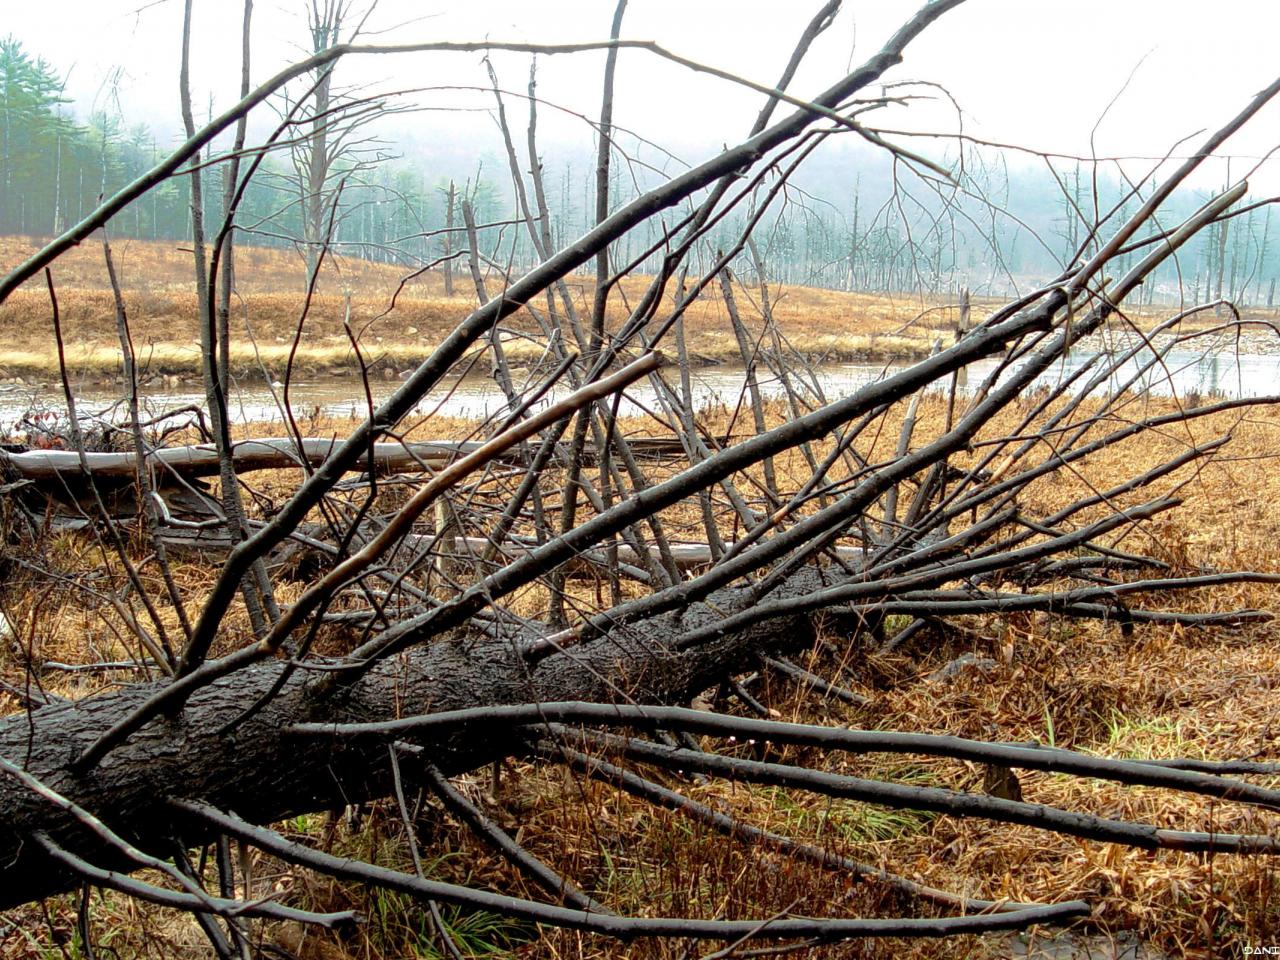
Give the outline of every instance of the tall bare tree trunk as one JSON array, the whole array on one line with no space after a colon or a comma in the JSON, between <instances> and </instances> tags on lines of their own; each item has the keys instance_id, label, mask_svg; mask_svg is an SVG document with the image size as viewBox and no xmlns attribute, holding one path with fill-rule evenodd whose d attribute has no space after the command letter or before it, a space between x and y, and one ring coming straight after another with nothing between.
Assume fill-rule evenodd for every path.
<instances>
[{"instance_id":1,"label":"tall bare tree trunk","mask_svg":"<svg viewBox=\"0 0 1280 960\"><path fill-rule=\"evenodd\" d=\"M446 218L446 229L443 242L443 252L444 258L443 267L444 289L446 297L452 297L454 292L453 285L453 264L452 260L455 205L456 194L454 181L450 180L447 195Z\"/></svg>"}]
</instances>

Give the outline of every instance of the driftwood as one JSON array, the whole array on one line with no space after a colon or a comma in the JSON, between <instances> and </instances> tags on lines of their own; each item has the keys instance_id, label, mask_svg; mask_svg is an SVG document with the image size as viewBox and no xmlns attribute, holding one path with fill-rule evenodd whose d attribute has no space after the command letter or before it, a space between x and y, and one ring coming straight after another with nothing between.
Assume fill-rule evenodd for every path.
<instances>
[{"instance_id":1,"label":"driftwood","mask_svg":"<svg viewBox=\"0 0 1280 960\"><path fill-rule=\"evenodd\" d=\"M704 543L671 543L668 548L676 566L683 571L711 565L713 558L710 546ZM648 577L644 570L648 563L659 559L660 553L656 546L648 546L649 562L641 557L631 545L623 543L616 546L618 562L624 565L622 572L629 573L633 578L647 581ZM454 537L452 552L456 558L481 557L491 544L487 539L480 537ZM592 550L583 553L566 565L570 573L590 571L608 565L608 559L602 551ZM536 546L531 543L509 540L503 543L500 553L510 560L530 552ZM861 564L864 557L863 548L838 546L831 551L844 562L855 565ZM725 546L731 548L735 541L726 541Z\"/></svg>"},{"instance_id":2,"label":"driftwood","mask_svg":"<svg viewBox=\"0 0 1280 960\"><path fill-rule=\"evenodd\" d=\"M303 458L312 466L319 465L338 445L338 441L321 438L304 438L301 443L285 437L240 441L233 446L232 453L236 472L243 473L267 469L283 469L300 466ZM473 442L427 441L417 443L381 442L373 445L373 462L378 472L392 472L438 466L479 446ZM73 450L39 450L14 453L0 453L0 463L12 478L38 481L83 479L83 472L79 455ZM156 449L147 458L148 466L155 470L160 479L169 474L189 479L217 476L219 472L217 452L211 444ZM84 456L94 480L133 480L137 471L137 455L132 452L87 452ZM368 469L367 457L355 469Z\"/></svg>"},{"instance_id":3,"label":"driftwood","mask_svg":"<svg viewBox=\"0 0 1280 960\"><path fill-rule=\"evenodd\" d=\"M87 452L82 455L73 450L40 450L18 452L0 451L0 475L13 484L26 481L19 495L32 512L97 517L99 497L114 519L138 514L137 483L138 456L135 452ZM215 517L217 502L202 480L218 476L220 471L217 450L210 444L157 449L145 457L155 492L163 498L166 510L182 517ZM313 467L324 461L337 446L337 441L321 438L306 438L299 443L286 437L241 441L232 448L234 471L239 474L262 470L297 468L305 461ZM382 442L373 445L372 458L375 472L383 473L439 468L480 444L460 442L430 441L417 443ZM351 469L368 470L367 456Z\"/></svg>"}]
</instances>

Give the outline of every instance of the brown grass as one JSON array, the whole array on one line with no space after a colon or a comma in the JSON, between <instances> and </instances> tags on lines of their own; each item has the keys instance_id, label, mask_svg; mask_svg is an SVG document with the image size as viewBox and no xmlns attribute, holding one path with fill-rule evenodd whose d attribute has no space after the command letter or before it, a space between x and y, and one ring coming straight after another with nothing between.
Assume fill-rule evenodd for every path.
<instances>
[{"instance_id":1,"label":"brown grass","mask_svg":"<svg viewBox=\"0 0 1280 960\"><path fill-rule=\"evenodd\" d=\"M815 651L809 666L873 698L859 711L778 686L761 693L784 718L1015 741L1034 739L1108 756L1280 759L1272 717L1280 656L1280 630L1271 622L1232 632L1147 626L1126 638L1116 628L1035 614L966 618L946 637L920 637L910 648L880 656L863 636L830 636L845 653L843 666ZM1237 955L1242 945L1266 943L1280 925L1275 872L1268 861L1137 852L1018 828L897 812L724 783L676 786L768 827L884 866L929 884L978 896L1048 901L1082 897L1099 906L1090 926L1094 937L1132 935L1173 956ZM620 910L695 916L765 916L782 909L892 915L916 909L884 891L741 846L557 770L521 763L509 767L496 794L483 776L465 777L462 787L538 855ZM1146 435L1028 488L1020 505L1037 514L1152 466L1188 445L1232 431L1231 459L1176 474L1140 498L1175 489L1187 501L1181 509L1129 533L1125 547L1153 552L1181 569L1205 567L1280 571L1275 545L1280 538L1280 410L1261 409ZM60 536L9 553L0 609L16 628L17 644L0 658L3 679L21 687L28 662L114 659L130 654L127 632L110 609L71 589L50 590L50 575L100 566L110 579L116 562L81 537ZM258 894L277 886L292 902L323 907L355 905L371 922L353 935L315 934L272 925L261 934L302 957L336 959L429 954L420 909L401 899L322 882L262 859ZM1275 815L1147 790L1026 772L1020 774L1026 799L1182 829L1277 833ZM94 908L95 932L125 956L202 956L205 948L190 921L108 895ZM434 876L524 895L539 894L428 803L417 825ZM552 932L521 947L530 931L471 920L472 944L500 943L496 955L564 958L681 956L684 945L637 944L625 948L594 938ZM320 815L300 819L287 828L344 852L402 868L410 866L394 809L383 804L363 831L353 833ZM982 772L965 764L908 757L865 758L803 756L833 771L979 790ZM49 930L40 906L15 911L0 941L0 958L33 956L71 938L73 904L63 897L49 903ZM964 938L940 942L848 944L810 952L813 957L980 957L1008 955L1008 940ZM1150 598L1150 603L1180 609L1277 608L1274 587L1247 584ZM46 673L39 679L63 696L82 697L129 675ZM902 413L900 405L860 449L872 460L892 454ZM793 291L797 318L803 301L837 314L860 301L818 291ZM197 603L212 573L205 565L184 562L175 572L184 591ZM696 509L686 504L663 515L673 535L701 540ZM65 300L86 330L95 322L90 303L108 304L103 292L87 289ZM995 663L939 681L930 675L965 652ZM895 307L866 300L860 309L880 331L902 322ZM475 424L435 419L410 432L435 436L465 436ZM926 399L916 446L941 430L942 403ZM269 497L285 496L297 477L285 472L252 480ZM545 613L546 594L531 588L517 600L519 612L535 618ZM1168 401L1132 401L1117 410L1112 420L1147 416ZM796 453L777 461L785 484L804 476L805 461ZM243 611L236 610L223 642L233 646L248 637ZM289 293L249 293L272 303L286 316ZM989 425L987 437L1008 431L1018 410ZM588 607L599 601L591 586L578 585L576 596ZM320 311L316 329L332 331L336 315ZM3 338L14 335L6 305L0 312ZM342 432L345 424L316 422L316 433ZM156 316L168 316L170 337L184 321L156 307ZM714 417L707 428L721 433L729 424ZM702 308L713 318L722 305L710 300ZM38 314L39 293L26 306ZM300 586L281 591L287 603Z\"/></svg>"},{"instance_id":2,"label":"brown grass","mask_svg":"<svg viewBox=\"0 0 1280 960\"><path fill-rule=\"evenodd\" d=\"M476 304L468 278L456 276L454 297L444 295L442 274L433 271L407 283L392 310L387 310L408 269L358 260L330 260L305 321L297 361L304 373L348 373L356 365L343 324L347 319L369 361L401 370L423 359ZM951 311L932 311L914 324L910 322L931 304L918 298L855 294L798 287L771 290L774 317L796 351L815 360L882 359L923 356L937 338L950 338ZM113 246L136 349L155 374L196 376L199 371L199 338L190 253L170 242L121 241ZM293 252L245 247L237 258L237 293L232 312L234 360L238 374L256 377L259 357L277 376L289 354L302 311L305 274L301 261ZM54 271L72 371L104 379L117 375L120 365L115 318L100 247L91 241L60 259ZM48 379L56 371L48 295L42 281L29 283L0 307L0 378ZM741 362L720 294L708 292L688 313L686 324L691 360L696 363ZM506 323L512 338L507 348L516 360L535 357L541 350L520 336L539 329L532 316L522 312ZM648 278L625 279L611 302L609 324L615 330L642 294ZM0 236L0 273L11 268L39 248L37 239ZM571 277L569 285L578 310L585 315L590 310L591 282ZM754 290L738 292L739 307L748 318L759 315ZM496 280L489 279L491 295L500 292Z\"/></svg>"},{"instance_id":3,"label":"brown grass","mask_svg":"<svg viewBox=\"0 0 1280 960\"><path fill-rule=\"evenodd\" d=\"M435 270L411 279L409 269L352 258L328 258L303 326L294 364L302 376L347 375L358 368L343 321L348 321L370 366L400 372L423 360L477 303L465 271L455 274L455 295L445 296L443 275ZM855 293L776 285L770 288L773 315L792 349L812 361L880 361L924 356L938 340L950 344L958 310L933 297ZM112 245L137 352L150 374L199 378L200 352L191 252L174 241L121 240ZM233 364L240 379L282 375L303 312L305 272L300 256L290 250L244 247L237 254L237 291L232 310ZM100 245L91 240L60 258L53 272L59 296L70 369L77 376L109 380L121 371L115 317ZM29 382L50 381L56 373L48 295L42 278L29 283L0 306L0 381L17 377ZM690 359L694 363L740 363L740 353L717 286L713 285L685 316ZM508 352L516 362L536 358L541 348L524 336L540 329L530 314L524 311L507 320ZM615 330L647 286L650 278L635 276L624 279L610 304L609 327ZM0 274L38 250L41 238L0 236ZM1248 328L1240 348L1248 352L1274 352L1276 338L1261 326ZM760 298L757 288L739 289L735 295L748 326L759 326ZM593 282L575 276L567 282L580 314L589 313ZM1165 308L1138 308L1112 325L1117 331L1164 316ZM1207 311L1189 319L1182 330L1204 330L1226 318ZM1259 308L1245 312L1248 319L1273 321L1277 312ZM974 318L1004 302L974 299ZM498 278L489 278L490 295L500 293Z\"/></svg>"},{"instance_id":4,"label":"brown grass","mask_svg":"<svg viewBox=\"0 0 1280 960\"><path fill-rule=\"evenodd\" d=\"M832 637L848 647L858 689L874 699L870 709L854 710L778 688L762 693L787 719L940 732L1013 741L1035 739L1109 756L1276 757L1270 705L1280 636L1269 623L1236 634L1147 627L1128 640L1115 630L1037 615L968 619L962 633L888 656L872 655L856 638ZM1026 900L1083 897L1100 905L1093 921L1098 936L1131 933L1176 956L1214 956L1263 939L1278 924L1274 873L1265 861L1142 853L1004 826L891 812L730 784L679 787L767 826L946 888ZM873 885L849 887L843 879L766 853L752 853L665 813L635 803L607 788L576 782L557 772L518 763L493 797L484 778L468 778L462 786L541 857L621 909L690 916L766 915L800 901L806 912L894 913L914 909ZM1239 460L1184 477L1187 507L1149 531L1166 558L1177 563L1278 569L1272 545L1280 531L1280 478L1270 466L1280 415L1262 410L1240 424L1222 417L1194 428L1197 441L1234 426ZM319 907L355 905L372 922L352 938L269 926L263 934L308 958L375 958L426 949L420 911L401 899L316 881L264 859L258 874L299 902ZM1024 772L1023 793L1030 800L1186 829L1275 831L1274 817L1150 791ZM37 658L116 657L128 652L92 604L11 583L5 609ZM108 895L94 911L100 938L113 933L123 956L200 956L204 948L190 923ZM432 853L432 875L526 895L538 893L429 807L417 827ZM1047 510L1093 483L1150 466L1193 438L1169 434L1098 456L1075 478L1044 485L1027 505ZM854 759L805 757L835 771L979 790L981 773L967 765L907 758ZM315 838L332 837L338 851L408 868L393 812L384 808L370 829L354 835L318 816L292 826ZM829 957L1004 956L1005 940L962 939L935 943L876 942L827 948L809 955ZM625 949L591 938L548 932L535 946L509 947L522 957L676 957L679 947L641 943ZM0 955L14 956L71 934L68 900L53 902L51 934L35 907L21 911ZM1220 588L1163 601L1187 609L1276 605L1269 587ZM85 541L62 537L46 545L49 563L71 569L96 559ZM997 666L941 681L928 679L937 667L968 651L991 658ZM475 943L525 939L529 931L472 920ZM80 697L109 681L91 674L56 680L61 694ZM195 596L206 573L197 565L183 565L178 577ZM815 655L809 666L834 677L839 666Z\"/></svg>"}]
</instances>

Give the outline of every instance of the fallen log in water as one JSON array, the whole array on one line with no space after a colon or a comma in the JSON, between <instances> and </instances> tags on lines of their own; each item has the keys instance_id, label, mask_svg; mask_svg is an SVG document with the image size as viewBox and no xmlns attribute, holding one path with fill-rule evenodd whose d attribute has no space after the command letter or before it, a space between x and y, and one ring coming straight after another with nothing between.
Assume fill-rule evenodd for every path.
<instances>
[{"instance_id":1,"label":"fallen log in water","mask_svg":"<svg viewBox=\"0 0 1280 960\"><path fill-rule=\"evenodd\" d=\"M0 463L11 478L41 481L83 479L85 464L94 479L133 479L137 472L137 455L133 452L85 452L83 465L79 454L72 450L39 450L16 453L0 452ZM300 442L287 438L267 438L240 441L233 444L232 455L236 473L244 473L267 469L284 469L301 466L305 462L314 466L324 461L338 445L338 441L324 438L305 438ZM479 442L424 441L415 443L381 442L373 445L372 458L376 471L389 472L421 469L423 465L435 468L478 447ZM191 478L213 477L219 474L218 454L212 443L158 449L147 455L147 462L161 480L168 474ZM367 470L369 461L367 456L356 467Z\"/></svg>"}]
</instances>

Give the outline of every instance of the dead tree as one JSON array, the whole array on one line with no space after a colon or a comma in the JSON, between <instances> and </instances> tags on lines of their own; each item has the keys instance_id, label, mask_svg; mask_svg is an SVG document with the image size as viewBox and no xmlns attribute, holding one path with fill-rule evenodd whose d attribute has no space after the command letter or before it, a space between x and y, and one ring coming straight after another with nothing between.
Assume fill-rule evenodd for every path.
<instances>
[{"instance_id":1,"label":"dead tree","mask_svg":"<svg viewBox=\"0 0 1280 960\"><path fill-rule=\"evenodd\" d=\"M322 252L331 240L332 226L340 199L339 168L344 159L358 166L360 150L357 139L364 120L354 97L334 88L335 60L315 67L308 77L310 86L301 103L300 122L309 126L308 135L295 139L291 152L303 228L301 242L308 281L313 277L322 259ZM361 11L352 0L307 0L306 11L309 48L313 54L320 55L342 43L344 31L349 34L348 41L354 40L373 9L373 3Z\"/></svg>"},{"instance_id":2,"label":"dead tree","mask_svg":"<svg viewBox=\"0 0 1280 960\"><path fill-rule=\"evenodd\" d=\"M1266 617L1262 611L1188 612L1143 601L1224 583L1275 582L1252 571L1173 571L1161 558L1124 548L1119 535L1178 506L1162 483L1224 451L1227 437L1192 446L1158 465L1044 513L1025 506L1019 496L1085 458L1166 426L1279 399L1234 400L1116 420L1125 394L1096 388L1153 368L1185 337L1176 315L1119 354L1102 355L1031 400L1027 393L1074 348L1113 322L1124 299L1191 238L1221 222L1246 189L1237 183L1172 228L1157 228L1154 215L1194 169L1280 91L1273 83L1160 183L1138 212L1051 283L971 324L950 347L841 399L807 402L793 390L786 415L774 423L758 393L749 399L755 435L717 436L664 374L662 349L697 297L733 287L728 269L799 163L827 137L860 129L861 97L919 34L960 0L933 0L864 64L809 100L786 92L801 57L836 12L834 1L819 10L777 86L751 84L768 98L747 138L610 213L602 191L595 227L483 301L369 418L340 443L282 442L238 453L298 457L297 489L248 528L211 583L170 675L72 703L36 704L0 724L0 903L10 906L89 884L193 913L220 954L229 956L244 918L263 917L335 925L356 920L350 912L313 913L277 900L236 900L234 885L210 894L185 852L228 837L299 867L418 898L621 939L776 940L793 947L866 936L945 936L1085 917L1088 903L1016 904L941 891L735 818L684 795L679 776L689 774L1031 827L1139 849L1265 855L1280 851L1276 835L1173 829L984 794L860 778L751 754L745 741L799 745L823 753L906 752L1168 789L1271 810L1280 793L1228 775L1261 769L1247 764L1196 768L1112 760L1038 746L818 727L684 707L708 688L729 691L749 713L769 713L742 681L762 668L857 703L859 695L789 660L823 642L816 620L856 631L891 614L936 622L987 612L1038 611L1134 626L1169 623L1209 629ZM914 904L902 917L824 915L817 904L794 904L781 915L733 919L619 915L590 888L542 863L450 786L448 778L511 757L533 758L609 784L743 843L886 886ZM333 855L270 826L297 814L394 797L406 821L402 769L549 894L542 901L465 887ZM399 437L409 413L478 347L498 350L502 324L521 310L547 325L547 354L522 387L503 369L508 406L467 444L426 452ZM378 48L338 44L281 73L0 283L0 299L168 175L287 79ZM246 577L319 511L325 568L253 638L229 627ZM655 383L684 463L659 469L644 460L618 413L621 396L642 378ZM616 324L609 317L610 290L629 269L613 246L630 231L658 221L662 267ZM598 281L580 356L565 349L551 318L536 313L569 275L594 262ZM683 506L716 533L699 565L681 564L661 532ZM615 579L606 608L586 608L557 573L595 554ZM691 264L726 211L751 204L746 230L699 274ZM931 433L900 411L934 386L951 391L946 426ZM522 50L608 49L610 75L627 49L668 56L651 44L615 39L602 44ZM956 375L979 360L995 358L996 370L969 394L956 393ZM732 328L744 356L784 343L776 330L754 342L737 315ZM466 534L431 529L432 507L446 500ZM404 495L385 499L378 458L397 469ZM627 600L616 587L624 562L646 588ZM807 476L788 482L780 463L802 450ZM132 474L146 458L138 451L100 466ZM872 438L893 424L902 441L878 454ZM514 602L540 588L542 617ZM203 453L155 454L195 469ZM79 450L74 465L91 482L96 466ZM240 481L236 447L219 458ZM589 447L600 469L596 483L583 468ZM573 522L547 520L552 504ZM1112 276L1119 256L1135 263ZM991 432L1002 416L1016 428Z\"/></svg>"}]
</instances>

